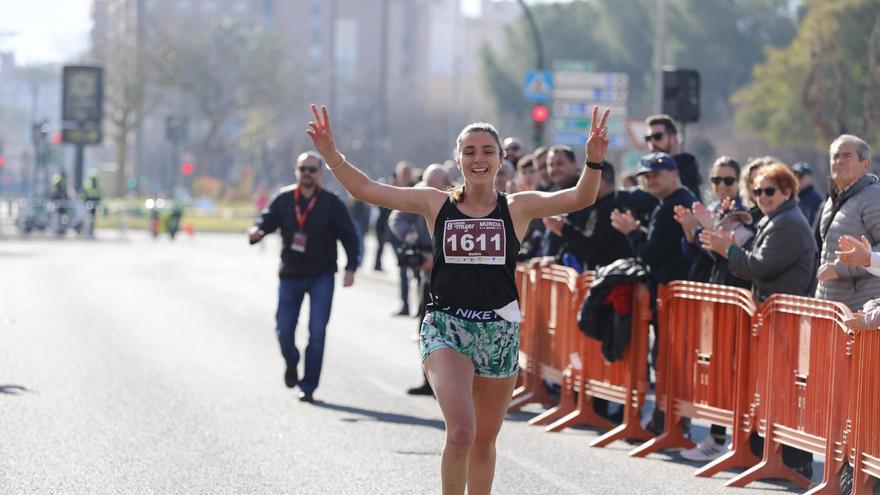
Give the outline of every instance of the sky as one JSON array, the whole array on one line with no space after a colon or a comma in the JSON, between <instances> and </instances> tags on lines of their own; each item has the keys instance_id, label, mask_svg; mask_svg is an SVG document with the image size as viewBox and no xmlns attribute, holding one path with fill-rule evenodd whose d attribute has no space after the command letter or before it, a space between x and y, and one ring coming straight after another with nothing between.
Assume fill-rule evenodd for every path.
<instances>
[{"instance_id":1,"label":"sky","mask_svg":"<svg viewBox=\"0 0 880 495\"><path fill-rule=\"evenodd\" d=\"M71 60L82 53L88 48L91 25L91 10L92 0L0 0L0 52L14 52L17 65L24 65Z\"/></svg>"},{"instance_id":2,"label":"sky","mask_svg":"<svg viewBox=\"0 0 880 495\"><path fill-rule=\"evenodd\" d=\"M13 51L17 65L25 65L52 62L62 62L72 60L88 48L91 25L91 12L92 0L0 0L0 52ZM467 14L479 15L479 0L462 0L462 10ZM529 4L555 0L529 0Z\"/></svg>"}]
</instances>

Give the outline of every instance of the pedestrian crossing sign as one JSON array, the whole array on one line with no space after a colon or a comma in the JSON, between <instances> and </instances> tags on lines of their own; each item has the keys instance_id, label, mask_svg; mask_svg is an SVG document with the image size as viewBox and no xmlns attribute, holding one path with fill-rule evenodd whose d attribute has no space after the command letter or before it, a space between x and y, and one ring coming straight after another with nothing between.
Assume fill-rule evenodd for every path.
<instances>
[{"instance_id":1,"label":"pedestrian crossing sign","mask_svg":"<svg viewBox=\"0 0 880 495\"><path fill-rule=\"evenodd\" d=\"M545 102L550 101L552 97L553 78L551 71L530 71L526 74L524 86L524 96L527 101L532 102Z\"/></svg>"}]
</instances>

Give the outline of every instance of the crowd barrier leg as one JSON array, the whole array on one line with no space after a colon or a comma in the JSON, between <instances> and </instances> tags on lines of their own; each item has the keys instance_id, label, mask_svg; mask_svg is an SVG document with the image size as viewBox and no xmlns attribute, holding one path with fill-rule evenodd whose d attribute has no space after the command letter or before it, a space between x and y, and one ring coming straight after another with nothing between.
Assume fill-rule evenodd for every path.
<instances>
[{"instance_id":1,"label":"crowd barrier leg","mask_svg":"<svg viewBox=\"0 0 880 495\"><path fill-rule=\"evenodd\" d=\"M782 445L768 440L775 434L772 422L768 421L765 432L764 452L763 459L757 464L727 482L725 486L742 488L755 481L762 479L777 479L786 480L804 489L809 488L812 484L811 480L794 471L783 463L782 456Z\"/></svg>"},{"instance_id":2,"label":"crowd barrier leg","mask_svg":"<svg viewBox=\"0 0 880 495\"><path fill-rule=\"evenodd\" d=\"M584 367L583 362L579 369L572 365L566 372L566 385L563 394L564 414L556 416L545 429L548 432L559 432L572 426L585 425L606 430L616 427L613 423L595 412L593 408L593 397L587 393L586 384L582 373ZM580 359L585 358L585 346L581 345Z\"/></svg>"}]
</instances>

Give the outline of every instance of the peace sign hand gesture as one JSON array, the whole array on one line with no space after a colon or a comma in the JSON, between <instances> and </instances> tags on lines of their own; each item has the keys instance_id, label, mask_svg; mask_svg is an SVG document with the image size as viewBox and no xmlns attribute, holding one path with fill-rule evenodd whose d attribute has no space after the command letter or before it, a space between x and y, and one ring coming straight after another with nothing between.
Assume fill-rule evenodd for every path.
<instances>
[{"instance_id":1,"label":"peace sign hand gesture","mask_svg":"<svg viewBox=\"0 0 880 495\"><path fill-rule=\"evenodd\" d=\"M307 135L311 138L316 149L324 158L328 164L334 158L337 152L327 107L323 104L319 115L317 106L312 104L311 109L315 118L315 122L308 122L310 129L306 130Z\"/></svg>"},{"instance_id":2,"label":"peace sign hand gesture","mask_svg":"<svg viewBox=\"0 0 880 495\"><path fill-rule=\"evenodd\" d=\"M610 113L610 109L605 109L600 122L598 118L599 107L594 105L592 115L591 128L589 136L585 146L587 161L594 163L601 163L604 159L605 153L609 145L608 130L606 126L606 121Z\"/></svg>"}]
</instances>

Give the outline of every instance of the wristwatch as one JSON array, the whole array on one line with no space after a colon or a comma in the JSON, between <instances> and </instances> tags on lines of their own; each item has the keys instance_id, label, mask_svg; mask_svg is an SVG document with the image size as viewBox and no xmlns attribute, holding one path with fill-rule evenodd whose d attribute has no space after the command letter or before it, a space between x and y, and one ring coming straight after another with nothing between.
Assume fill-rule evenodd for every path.
<instances>
[{"instance_id":1,"label":"wristwatch","mask_svg":"<svg viewBox=\"0 0 880 495\"><path fill-rule=\"evenodd\" d=\"M603 170L605 166L605 162L604 160L600 162L596 163L597 162L591 162L587 159L585 162L586 167L596 170Z\"/></svg>"}]
</instances>

